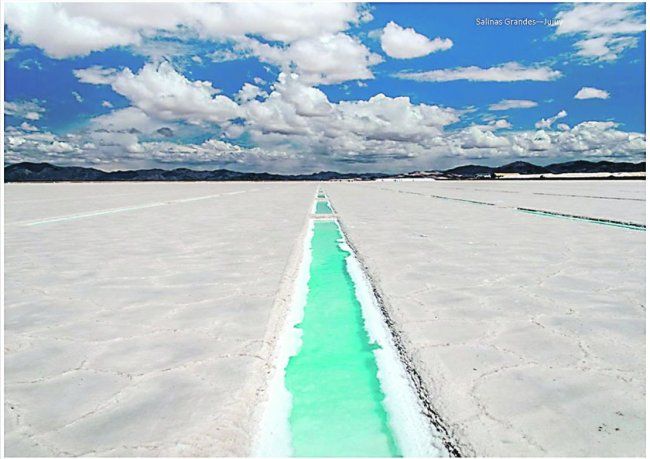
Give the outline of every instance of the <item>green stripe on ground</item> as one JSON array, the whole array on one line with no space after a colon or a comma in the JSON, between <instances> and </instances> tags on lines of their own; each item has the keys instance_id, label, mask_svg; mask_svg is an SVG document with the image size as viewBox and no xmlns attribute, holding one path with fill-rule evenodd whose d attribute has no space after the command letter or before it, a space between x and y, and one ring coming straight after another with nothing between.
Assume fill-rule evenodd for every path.
<instances>
[{"instance_id":1,"label":"green stripe on ground","mask_svg":"<svg viewBox=\"0 0 650 459\"><path fill-rule=\"evenodd\" d=\"M315 213L318 214L332 214L332 210L328 202L326 201L318 201L316 204L316 208Z\"/></svg>"},{"instance_id":2,"label":"green stripe on ground","mask_svg":"<svg viewBox=\"0 0 650 459\"><path fill-rule=\"evenodd\" d=\"M287 366L285 384L292 396L292 408L290 420L294 456L400 456L399 451L388 423L388 416L383 403L384 396L377 375L378 370L373 351L376 345L370 344L360 306L355 294L354 285L347 271L345 259L350 254L339 247L342 235L335 221L316 221L312 238L309 290L302 323L298 325L303 331L301 347L297 355L291 358Z\"/></svg>"}]
</instances>

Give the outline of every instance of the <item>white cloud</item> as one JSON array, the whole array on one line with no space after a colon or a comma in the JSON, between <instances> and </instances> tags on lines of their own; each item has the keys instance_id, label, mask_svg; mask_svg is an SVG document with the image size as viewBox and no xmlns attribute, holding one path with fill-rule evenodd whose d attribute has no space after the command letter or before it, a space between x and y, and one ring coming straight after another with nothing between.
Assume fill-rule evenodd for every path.
<instances>
[{"instance_id":1,"label":"white cloud","mask_svg":"<svg viewBox=\"0 0 650 459\"><path fill-rule=\"evenodd\" d=\"M250 56L243 52L237 52L232 50L226 49L220 49L211 53L206 57L210 58L214 62L218 63L234 61L242 59Z\"/></svg>"},{"instance_id":2,"label":"white cloud","mask_svg":"<svg viewBox=\"0 0 650 459\"><path fill-rule=\"evenodd\" d=\"M238 102L246 102L254 99L258 97L264 97L269 95L257 86L249 83L245 83L237 94L236 98Z\"/></svg>"},{"instance_id":3,"label":"white cloud","mask_svg":"<svg viewBox=\"0 0 650 459\"><path fill-rule=\"evenodd\" d=\"M56 58L65 58L84 55L116 46L140 45L145 38L159 31L171 36L185 36L189 33L204 39L225 39L256 35L268 40L289 42L310 37L337 33L367 19L362 6L333 2L317 4L293 4L289 6L279 3L188 3L146 3L93 4L75 3L10 3L6 9L6 22L9 30L19 38L22 43L38 46L50 56Z\"/></svg>"},{"instance_id":4,"label":"white cloud","mask_svg":"<svg viewBox=\"0 0 650 459\"><path fill-rule=\"evenodd\" d=\"M72 91L72 95L78 103L82 103L84 100L82 96L76 91Z\"/></svg>"},{"instance_id":5,"label":"white cloud","mask_svg":"<svg viewBox=\"0 0 650 459\"><path fill-rule=\"evenodd\" d=\"M610 95L607 91L591 87L582 87L574 96L575 99L608 99Z\"/></svg>"},{"instance_id":6,"label":"white cloud","mask_svg":"<svg viewBox=\"0 0 650 459\"><path fill-rule=\"evenodd\" d=\"M80 82L98 85L110 84L114 81L117 74L117 70L112 68L106 68L99 66L94 66L84 69L77 69L73 70L73 74L78 78Z\"/></svg>"},{"instance_id":7,"label":"white cloud","mask_svg":"<svg viewBox=\"0 0 650 459\"><path fill-rule=\"evenodd\" d=\"M391 98L381 94L376 95L367 100L331 102L321 90L307 85L296 75L281 74L278 82L273 86L273 90L265 100L261 101L256 100L244 105L246 126L261 143L267 140L274 142L282 137L285 141L288 136L305 144L328 145L331 150L364 148L363 141L386 141L424 143L433 136L442 132L445 126L459 120L456 110L425 104L413 105L408 97Z\"/></svg>"},{"instance_id":8,"label":"white cloud","mask_svg":"<svg viewBox=\"0 0 650 459\"><path fill-rule=\"evenodd\" d=\"M518 158L563 158L610 159L643 160L645 150L645 134L618 131L616 123L590 121L581 123L573 127L560 123L557 130L520 131L497 136L483 126L472 126L450 134L447 149L457 156L465 156L469 158L500 158L504 161Z\"/></svg>"},{"instance_id":9,"label":"white cloud","mask_svg":"<svg viewBox=\"0 0 650 459\"><path fill-rule=\"evenodd\" d=\"M585 33L589 35L613 35L642 33L645 29L645 22L642 14L642 5L633 3L578 3L571 5L571 9L558 12L556 18L559 22L556 30L556 34L574 34Z\"/></svg>"},{"instance_id":10,"label":"white cloud","mask_svg":"<svg viewBox=\"0 0 650 459\"><path fill-rule=\"evenodd\" d=\"M254 52L278 56L279 66L293 68L296 72L282 72L273 85L260 80L244 84L233 100L218 93L210 82L190 80L168 62L145 64L138 72L94 67L74 71L79 80L92 84L105 84L132 102L132 106L93 118L87 127L72 135L58 135L9 127L6 133L7 161L38 159L59 163L104 164L106 168L151 165L192 165L230 167L242 169L296 172L320 170L383 170L430 169L451 158L502 158L541 157L642 158L645 150L645 134L620 131L615 123L594 121L573 126L558 122L567 112L540 121L534 131L513 131L508 120L501 118L466 127L457 127L467 110L413 102L409 97L390 97L381 93L364 100L331 101L324 91L313 85L339 75L338 67L327 67L324 71L302 60L293 45L313 44L314 39L298 40L288 45L266 45ZM175 139L184 139L183 129L205 133L214 130L213 139L196 144L178 144L163 138L158 131L167 128ZM529 100L507 99L489 106L493 110L532 107L537 103ZM245 134L254 147L245 149L226 140L236 139ZM23 107L22 114L39 113L34 106Z\"/></svg>"},{"instance_id":11,"label":"white cloud","mask_svg":"<svg viewBox=\"0 0 650 459\"><path fill-rule=\"evenodd\" d=\"M284 71L293 71L301 75L303 80L312 84L331 84L351 80L358 80L375 78L370 67L383 61L380 55L373 53L357 39L342 33L332 35L324 35L317 37L296 40L286 47L273 46L253 39L243 40L240 46L241 51L255 55L263 62L269 63L280 66Z\"/></svg>"},{"instance_id":12,"label":"white cloud","mask_svg":"<svg viewBox=\"0 0 650 459\"><path fill-rule=\"evenodd\" d=\"M443 39L437 37L432 40L425 36L416 32L413 28L403 28L391 21L384 28L380 36L381 46L385 53L391 57L401 59L415 58L424 56L434 52L448 50L453 46L453 41L447 38Z\"/></svg>"},{"instance_id":13,"label":"white cloud","mask_svg":"<svg viewBox=\"0 0 650 459\"><path fill-rule=\"evenodd\" d=\"M33 132L40 130L38 128L33 125L26 122L22 122L20 126L21 130Z\"/></svg>"},{"instance_id":14,"label":"white cloud","mask_svg":"<svg viewBox=\"0 0 650 459\"><path fill-rule=\"evenodd\" d=\"M398 97L392 98L379 93L366 101L345 101L338 103L343 125L339 125L339 129L345 129L349 125L351 130L362 135L367 138L381 140L385 139L398 141L405 140L426 143L427 137L442 133L445 126L457 122L459 118L457 111L452 109L426 104L413 104L408 97Z\"/></svg>"},{"instance_id":15,"label":"white cloud","mask_svg":"<svg viewBox=\"0 0 650 459\"><path fill-rule=\"evenodd\" d=\"M278 3L231 3L220 5L220 14L215 14L212 8L207 11L202 26L203 33L210 36L219 37L241 36L246 34L259 35L268 40L290 42L319 35L333 34L345 30L352 24L356 24L363 20L360 7L354 4L334 3L305 4L299 3L289 5Z\"/></svg>"},{"instance_id":16,"label":"white cloud","mask_svg":"<svg viewBox=\"0 0 650 459\"><path fill-rule=\"evenodd\" d=\"M444 69L420 72L401 72L393 75L398 78L419 81L442 82L458 80L504 82L523 81L551 81L561 77L563 73L546 66L541 66L527 67L515 62L510 62L489 68L482 68L474 66L468 67L460 67L452 69Z\"/></svg>"},{"instance_id":17,"label":"white cloud","mask_svg":"<svg viewBox=\"0 0 650 459\"><path fill-rule=\"evenodd\" d=\"M4 61L8 61L12 59L18 54L19 50L18 48L6 48L4 51Z\"/></svg>"},{"instance_id":18,"label":"white cloud","mask_svg":"<svg viewBox=\"0 0 650 459\"><path fill-rule=\"evenodd\" d=\"M504 129L511 128L512 124L508 121L505 119L499 119L489 123L496 129Z\"/></svg>"},{"instance_id":19,"label":"white cloud","mask_svg":"<svg viewBox=\"0 0 650 459\"><path fill-rule=\"evenodd\" d=\"M190 38L217 41L234 49L219 49L207 56L214 61L221 62L244 58L254 54L261 60L301 74L308 82L330 84L349 80L374 78L370 67L380 62L382 57L371 52L358 39L344 33L351 25L362 23L370 17L363 5L338 3L301 4L245 3L170 3L148 4L127 3L111 4L58 3L36 4L15 3L7 6L7 25L10 32L24 44L32 44L41 48L51 57L66 58L83 55L115 46L131 46L134 51L149 57L151 61L157 62L165 58L196 55L196 51L187 43L178 41ZM95 84L105 84L111 70L92 66L85 75L77 74L82 81Z\"/></svg>"},{"instance_id":20,"label":"white cloud","mask_svg":"<svg viewBox=\"0 0 650 459\"><path fill-rule=\"evenodd\" d=\"M645 135L640 133L630 133L617 130L617 124L612 122L603 122L590 121L581 123L569 129L562 129L558 131L539 131L535 133L520 133L513 141L525 151L538 151L545 155L594 158L635 158L642 159L645 148Z\"/></svg>"},{"instance_id":21,"label":"white cloud","mask_svg":"<svg viewBox=\"0 0 650 459\"><path fill-rule=\"evenodd\" d=\"M522 109L535 107L538 105L537 102L531 100L513 99L504 99L497 103L489 105L489 110L494 111L503 111L513 109Z\"/></svg>"},{"instance_id":22,"label":"white cloud","mask_svg":"<svg viewBox=\"0 0 650 459\"><path fill-rule=\"evenodd\" d=\"M56 162L70 160L71 157L83 154L83 150L68 138L57 136L48 132L26 132L12 127L8 127L5 132L5 159L6 163L14 163L22 161L33 161L37 162L48 161Z\"/></svg>"},{"instance_id":23,"label":"white cloud","mask_svg":"<svg viewBox=\"0 0 650 459\"><path fill-rule=\"evenodd\" d=\"M151 34L144 34L142 41L136 45L131 46L132 53L144 56L150 61L154 62L158 62L162 60L185 61L192 59L192 55L197 51L199 45L192 43L184 42L175 37L169 32L162 32L162 35L154 35L152 31Z\"/></svg>"},{"instance_id":24,"label":"white cloud","mask_svg":"<svg viewBox=\"0 0 650 459\"><path fill-rule=\"evenodd\" d=\"M116 112L111 122L108 117L92 121L96 130L58 136L47 132L30 132L9 126L5 134L5 158L8 163L23 161L48 161L58 164L97 164L106 169L169 165L201 167L227 167L235 169L294 173L321 170L411 170L436 168L441 162L487 158L498 158L503 162L520 158L570 158L643 160L645 153L645 134L620 131L616 123L591 121L571 127L560 122L555 129L509 132L496 134L495 130L507 127L504 119L453 130L444 129L457 116L453 110L433 106L412 104L407 98L391 98L379 95L369 100L335 104L314 93L308 105L329 104L310 111L312 116L297 116L294 102L288 102L281 92L288 91L298 95L302 90L296 86L288 90L288 85L301 83L292 79L293 83L277 83L278 88L264 101L249 102L256 107L266 104L270 116L264 117L250 113L245 128L260 145L252 148L241 147L215 137L199 144L178 144L167 141L141 141L139 132L131 130L110 130L120 127L137 126L144 130L158 126L134 108ZM299 126L303 129L286 132L279 123L271 124L276 114L282 114L284 120ZM389 126L392 122L404 123L394 129Z\"/></svg>"},{"instance_id":25,"label":"white cloud","mask_svg":"<svg viewBox=\"0 0 650 459\"><path fill-rule=\"evenodd\" d=\"M85 165L92 164L106 170L113 170L127 167L136 168L165 165L172 166L226 167L242 170L266 170L283 167L288 171L296 171L299 154L279 149L268 151L256 147L250 148L243 147L212 138L198 144L178 144L167 141L155 141L139 142L137 135L127 132L94 131L83 135L76 134L58 135L47 132L29 132L9 127L5 134L6 153L5 158L7 163L16 163L22 161L49 162L60 165ZM279 162L283 166L274 166Z\"/></svg>"},{"instance_id":26,"label":"white cloud","mask_svg":"<svg viewBox=\"0 0 650 459\"><path fill-rule=\"evenodd\" d=\"M639 3L578 3L571 6L571 9L560 11L556 16L558 23L555 33L559 35L573 35L583 37L574 45L578 50L577 55L588 61L614 61L619 58L624 50L636 46L639 39L634 36L645 31L645 19L643 6Z\"/></svg>"},{"instance_id":27,"label":"white cloud","mask_svg":"<svg viewBox=\"0 0 650 459\"><path fill-rule=\"evenodd\" d=\"M621 37L613 38L605 36L592 38L581 40L575 43L575 46L578 50L577 55L584 58L608 62L615 61L619 56L621 52L628 48L636 47L638 40L636 37Z\"/></svg>"},{"instance_id":28,"label":"white cloud","mask_svg":"<svg viewBox=\"0 0 650 459\"><path fill-rule=\"evenodd\" d=\"M538 129L551 128L552 124L559 119L564 118L567 116L567 112L564 110L562 110L554 116L547 119L543 119L539 121L534 126Z\"/></svg>"},{"instance_id":29,"label":"white cloud","mask_svg":"<svg viewBox=\"0 0 650 459\"><path fill-rule=\"evenodd\" d=\"M95 129L114 131L121 131L136 130L143 133L150 133L162 127L169 127L169 122L158 120L149 116L144 112L138 108L134 107L129 107L122 109L118 109L106 114L95 117L90 120L91 127Z\"/></svg>"},{"instance_id":30,"label":"white cloud","mask_svg":"<svg viewBox=\"0 0 650 459\"><path fill-rule=\"evenodd\" d=\"M49 3L22 3L7 3L5 10L5 21L10 31L19 37L21 43L25 45L34 45L40 47L50 56L56 58L63 58L88 54L93 51L103 50L115 46L121 46L139 43L140 37L138 33L125 27L106 25L96 18L88 16L73 16L65 5Z\"/></svg>"},{"instance_id":31,"label":"white cloud","mask_svg":"<svg viewBox=\"0 0 650 459\"><path fill-rule=\"evenodd\" d=\"M485 148L492 149L506 148L510 146L510 142L507 138L498 136L489 130L482 129L478 126L472 126L462 131L459 137L461 141L460 147L463 149Z\"/></svg>"},{"instance_id":32,"label":"white cloud","mask_svg":"<svg viewBox=\"0 0 650 459\"><path fill-rule=\"evenodd\" d=\"M113 108L113 104L111 102L104 100L101 105L106 108Z\"/></svg>"},{"instance_id":33,"label":"white cloud","mask_svg":"<svg viewBox=\"0 0 650 459\"><path fill-rule=\"evenodd\" d=\"M141 154L145 151L139 140L138 133L132 129L129 131L118 131L98 130L91 133L88 136L89 143L100 149L104 152L113 152L119 155L123 155L127 157L131 154Z\"/></svg>"},{"instance_id":34,"label":"white cloud","mask_svg":"<svg viewBox=\"0 0 650 459\"><path fill-rule=\"evenodd\" d=\"M137 107L151 117L166 120L182 120L194 124L198 124L206 122L219 123L238 117L238 105L228 97L216 94L220 92L207 81L191 81L176 71L167 61L159 64L147 63L135 74L128 68L118 73L111 73L105 77L104 70L98 71L92 68L74 71L76 75L83 81L110 84L114 91L130 100L133 105Z\"/></svg>"},{"instance_id":35,"label":"white cloud","mask_svg":"<svg viewBox=\"0 0 650 459\"><path fill-rule=\"evenodd\" d=\"M5 115L13 116L13 117L26 119L32 121L40 120L42 112L45 112L45 108L41 106L41 102L37 99L30 100L5 101L4 107Z\"/></svg>"}]
</instances>

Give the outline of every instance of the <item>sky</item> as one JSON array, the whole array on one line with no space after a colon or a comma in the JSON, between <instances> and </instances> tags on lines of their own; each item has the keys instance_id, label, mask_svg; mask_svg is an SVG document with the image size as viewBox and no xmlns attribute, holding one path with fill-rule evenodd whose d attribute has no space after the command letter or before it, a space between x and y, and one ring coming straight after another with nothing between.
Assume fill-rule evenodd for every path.
<instances>
[{"instance_id":1,"label":"sky","mask_svg":"<svg viewBox=\"0 0 650 459\"><path fill-rule=\"evenodd\" d=\"M19 3L5 3L4 45L5 99L5 164L27 161L94 167L105 170L178 167L300 173L330 170L345 172L400 172L449 168L463 164L498 165L521 160L543 165L572 160L644 161L645 157L645 5L640 3L416 3L319 3L315 4L233 3Z\"/></svg>"}]
</instances>

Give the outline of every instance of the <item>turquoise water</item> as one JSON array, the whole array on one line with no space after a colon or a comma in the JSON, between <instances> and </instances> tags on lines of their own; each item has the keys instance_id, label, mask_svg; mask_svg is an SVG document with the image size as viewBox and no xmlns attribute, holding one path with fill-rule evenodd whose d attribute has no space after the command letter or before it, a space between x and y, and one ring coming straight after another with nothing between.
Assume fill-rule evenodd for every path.
<instances>
[{"instance_id":1,"label":"turquoise water","mask_svg":"<svg viewBox=\"0 0 650 459\"><path fill-rule=\"evenodd\" d=\"M377 365L373 352L377 345L370 344L364 324L360 305L355 295L354 285L347 271L345 258L350 254L339 247L339 240L343 237L335 221L315 221L312 239L309 289L303 320L297 327L302 329L302 345L297 355L290 359L286 368L285 384L292 397L292 408L289 418L294 456L399 456L400 452L388 424L388 417L383 404L384 395L377 377Z\"/></svg>"},{"instance_id":2,"label":"turquoise water","mask_svg":"<svg viewBox=\"0 0 650 459\"><path fill-rule=\"evenodd\" d=\"M332 214L332 210L328 202L326 201L318 201L316 204L316 208L315 213L318 214Z\"/></svg>"}]
</instances>

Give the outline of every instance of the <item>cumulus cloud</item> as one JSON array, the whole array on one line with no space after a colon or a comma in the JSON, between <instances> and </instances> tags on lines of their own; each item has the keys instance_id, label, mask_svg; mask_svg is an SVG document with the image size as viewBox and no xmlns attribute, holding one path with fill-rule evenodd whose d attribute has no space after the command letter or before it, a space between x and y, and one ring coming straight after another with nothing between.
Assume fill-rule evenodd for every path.
<instances>
[{"instance_id":1,"label":"cumulus cloud","mask_svg":"<svg viewBox=\"0 0 650 459\"><path fill-rule=\"evenodd\" d=\"M458 114L454 109L424 104L413 104L408 97L391 98L380 93L367 100L347 101L332 103L322 91L306 84L295 74L281 74L268 97L262 101L254 100L243 106L246 127L257 141L275 143L279 141L296 142L336 154L367 149L365 142L382 141L426 143L431 137L442 132L444 127L459 120Z\"/></svg>"},{"instance_id":2,"label":"cumulus cloud","mask_svg":"<svg viewBox=\"0 0 650 459\"><path fill-rule=\"evenodd\" d=\"M114 91L130 100L133 105L152 117L164 120L183 120L190 123L199 124L206 122L218 123L237 117L239 108L235 102L226 96L218 95L218 91L207 81L191 81L176 71L170 63L162 62L158 64L150 63L146 64L135 74L128 68L118 72L108 72L104 69L91 68L74 71L76 76L82 81L97 84L110 84Z\"/></svg>"},{"instance_id":3,"label":"cumulus cloud","mask_svg":"<svg viewBox=\"0 0 650 459\"><path fill-rule=\"evenodd\" d=\"M575 47L579 49L576 54L581 57L598 61L615 61L624 50L628 48L636 47L638 42L637 37L618 37L614 38L603 36L600 37L590 38L576 42Z\"/></svg>"},{"instance_id":4,"label":"cumulus cloud","mask_svg":"<svg viewBox=\"0 0 650 459\"><path fill-rule=\"evenodd\" d=\"M638 40L637 35L645 32L645 18L643 5L636 3L576 3L569 9L561 11L555 16L558 23L555 34L560 36L565 35L581 37L574 45L578 50L576 54L587 61L602 61L609 62L617 60L625 49L637 46Z\"/></svg>"},{"instance_id":5,"label":"cumulus cloud","mask_svg":"<svg viewBox=\"0 0 650 459\"><path fill-rule=\"evenodd\" d=\"M26 159L49 160L59 163L105 164L107 168L141 164L228 165L243 169L298 172L325 169L345 170L374 167L380 170L430 168L444 158L572 156L642 158L645 150L645 134L620 131L616 123L591 121L572 126L558 122L567 112L539 121L534 131L514 131L507 119L494 119L469 126L459 123L467 110L414 102L410 97L391 97L379 92L362 100L331 101L319 86L373 79L373 67L383 60L349 32L350 27L371 18L366 6L335 3L290 5L231 3L222 4L184 3L147 4L13 3L7 6L7 29L11 38L22 44L35 45L54 58L81 56L116 46L129 46L132 51L148 56L148 63L138 70L94 66L73 71L81 83L109 86L132 105L92 118L86 126L64 136L42 131L31 122L40 119L44 111L41 101L7 101L6 114L15 117L5 133L7 160ZM642 8L633 5L575 4L557 14L561 21L555 33L575 37L576 54L584 59L611 61L637 42L642 30ZM208 81L197 81L182 72L182 65L209 59L219 62L250 57L279 68L279 78L272 84L258 78L244 84L234 96L226 97ZM549 66L510 62L486 68L476 66L400 73L396 77L420 81L552 81L563 75ZM452 40L428 37L390 21L378 35L386 55L404 60L451 48ZM505 99L488 106L493 111L535 107L536 101L520 99ZM182 51L186 57L179 67L168 62L162 57ZM193 48L195 40L214 43L213 54ZM199 133L213 138L197 143L178 143ZM234 144L243 134L251 148ZM575 97L584 98L586 90L603 91L593 88L582 88ZM105 100L101 106L112 109L112 104Z\"/></svg>"},{"instance_id":6,"label":"cumulus cloud","mask_svg":"<svg viewBox=\"0 0 650 459\"><path fill-rule=\"evenodd\" d=\"M448 150L457 156L473 158L494 158L499 157L503 160L521 158L557 158L576 157L588 159L614 159L639 160L644 157L645 145L645 135L641 133L631 133L618 130L616 123L589 121L570 127L566 124L558 125L558 130L541 129L533 131L518 131L498 136L480 126L472 126L450 134Z\"/></svg>"},{"instance_id":7,"label":"cumulus cloud","mask_svg":"<svg viewBox=\"0 0 650 459\"><path fill-rule=\"evenodd\" d=\"M184 41L188 38L217 41L230 47L216 50L206 57L218 63L254 56L265 62L302 74L306 80L314 83L331 84L349 80L374 78L370 67L382 61L380 56L372 52L356 38L343 33L352 25L361 23L371 17L362 5L340 3L294 4L289 8L282 4L264 3L253 4L239 3L189 3L136 4L132 3L106 4L60 3L35 4L15 3L7 6L7 28L22 44L39 46L48 55L55 58L69 58L107 49L114 46L131 46L134 51L147 56L154 62L174 56L190 56L196 52ZM93 67L75 72L81 81L96 84L104 84L112 77L110 69ZM187 58L196 60L197 56Z\"/></svg>"},{"instance_id":8,"label":"cumulus cloud","mask_svg":"<svg viewBox=\"0 0 650 459\"><path fill-rule=\"evenodd\" d=\"M32 121L36 121L40 119L42 114L46 109L42 106L42 102L37 99L33 99L31 100L27 100L5 101L4 107L5 115L21 118Z\"/></svg>"},{"instance_id":9,"label":"cumulus cloud","mask_svg":"<svg viewBox=\"0 0 650 459\"><path fill-rule=\"evenodd\" d=\"M510 128L513 126L512 125L508 120L504 119L499 119L491 122L490 121L490 126L492 126L496 129L505 129Z\"/></svg>"},{"instance_id":10,"label":"cumulus cloud","mask_svg":"<svg viewBox=\"0 0 650 459\"><path fill-rule=\"evenodd\" d=\"M551 81L561 77L563 73L546 66L537 66L527 67L516 62L510 62L496 66L487 68L482 68L475 66L419 72L401 72L393 75L398 78L418 81L441 82L460 80L501 82L526 81Z\"/></svg>"},{"instance_id":11,"label":"cumulus cloud","mask_svg":"<svg viewBox=\"0 0 650 459\"><path fill-rule=\"evenodd\" d=\"M180 144L168 141L138 141L137 134L126 132L95 131L83 134L58 135L48 132L28 132L10 126L5 132L6 162L13 163L24 161L44 161L64 165L80 165L87 166L89 163L107 170L112 170L127 167L139 167L167 165L171 166L192 165L198 167L226 167L242 170L271 170L284 167L287 171L296 170L299 154L279 149L268 151L256 147L248 148L213 138L197 144ZM165 138L169 132L163 129ZM277 162L283 166L274 166Z\"/></svg>"},{"instance_id":12,"label":"cumulus cloud","mask_svg":"<svg viewBox=\"0 0 650 459\"><path fill-rule=\"evenodd\" d=\"M645 147L645 135L640 133L631 133L618 130L615 122L605 122L589 121L581 123L567 130L553 131L545 131L545 136L540 138L538 134L538 146L546 146L544 154L562 156L575 156L601 158L627 158L634 157L641 158ZM531 139L531 134L520 134L516 139L517 143L525 149L535 147L528 144Z\"/></svg>"},{"instance_id":13,"label":"cumulus cloud","mask_svg":"<svg viewBox=\"0 0 650 459\"><path fill-rule=\"evenodd\" d=\"M482 129L478 126L472 126L460 132L462 133L459 135L460 143L460 147L463 149L495 149L510 147L510 141L506 138L495 135L491 130Z\"/></svg>"},{"instance_id":14,"label":"cumulus cloud","mask_svg":"<svg viewBox=\"0 0 650 459\"><path fill-rule=\"evenodd\" d=\"M116 46L140 45L145 37L150 36L155 32L164 32L168 35L185 36L188 32L204 39L225 39L250 35L259 36L267 40L288 42L321 35L334 34L345 30L351 25L367 20L368 16L360 5L342 3L298 4L287 5L272 3L188 3L169 3L147 4L130 3L108 4L61 3L16 3L7 4L5 20L9 30L24 44L38 46L50 56L56 58L65 58L84 55Z\"/></svg>"},{"instance_id":15,"label":"cumulus cloud","mask_svg":"<svg viewBox=\"0 0 650 459\"><path fill-rule=\"evenodd\" d=\"M607 91L591 87L582 87L574 96L575 99L608 99L610 95Z\"/></svg>"},{"instance_id":16,"label":"cumulus cloud","mask_svg":"<svg viewBox=\"0 0 650 459\"><path fill-rule=\"evenodd\" d=\"M145 112L138 108L134 107L126 107L128 108L114 110L106 114L97 116L91 119L89 123L92 129L110 131L126 131L133 130L144 133L150 133L162 127L168 126L170 123L148 116Z\"/></svg>"},{"instance_id":17,"label":"cumulus cloud","mask_svg":"<svg viewBox=\"0 0 650 459\"><path fill-rule=\"evenodd\" d=\"M9 30L19 38L22 44L38 46L50 56L56 58L63 58L87 54L93 51L103 50L115 46L122 46L140 43L141 37L137 32L125 27L105 24L98 18L90 16L75 16L65 5L49 3L22 3L7 3L5 11L5 20Z\"/></svg>"},{"instance_id":18,"label":"cumulus cloud","mask_svg":"<svg viewBox=\"0 0 650 459\"><path fill-rule=\"evenodd\" d=\"M287 81L277 83L276 88L265 101L250 101L251 109L260 109L268 115L250 112L245 128L260 145L249 149L215 137L199 144L144 140L138 129L116 130L130 121L143 130L158 126L135 112L122 114L122 124L97 119L95 127L104 126L115 130L97 129L74 134L58 135L8 127L5 134L6 161L48 161L60 164L98 164L107 169L151 165L189 165L199 167L230 167L236 169L295 173L327 169L348 170L400 170L429 169L443 161L453 159L499 158L503 161L519 158L536 158L577 157L593 159L612 159L641 160L645 153L645 134L620 131L616 123L589 121L570 127L564 124L532 131L509 131L496 134L495 130L509 127L506 120L496 120L486 124L448 130L458 112L440 107L412 103L406 98L391 98L379 95L364 101L334 103L315 93L301 110L307 114L297 115L296 100L289 102L281 91L300 92L300 88L279 87ZM405 115L408 119L397 129L391 130L390 123L400 121ZM273 115L281 114L284 118L272 125ZM397 131L408 124L409 131ZM296 125L302 129L285 129Z\"/></svg>"},{"instance_id":19,"label":"cumulus cloud","mask_svg":"<svg viewBox=\"0 0 650 459\"><path fill-rule=\"evenodd\" d=\"M61 161L65 161L75 154L83 154L83 149L76 145L72 138L69 139L63 136L57 136L51 133L35 132L27 132L12 127L8 127L5 132L5 162L12 163L23 161Z\"/></svg>"},{"instance_id":20,"label":"cumulus cloud","mask_svg":"<svg viewBox=\"0 0 650 459\"><path fill-rule=\"evenodd\" d=\"M538 105L537 102L531 100L513 99L504 99L497 103L492 104L489 106L489 110L494 111L502 111L514 109L520 109L536 107Z\"/></svg>"},{"instance_id":21,"label":"cumulus cloud","mask_svg":"<svg viewBox=\"0 0 650 459\"><path fill-rule=\"evenodd\" d=\"M244 83L244 84L236 96L237 101L242 102L246 102L254 99L260 97L268 96L268 93L257 86L249 83Z\"/></svg>"},{"instance_id":22,"label":"cumulus cloud","mask_svg":"<svg viewBox=\"0 0 650 459\"><path fill-rule=\"evenodd\" d=\"M564 118L567 116L567 112L564 110L562 110L554 116L551 117L547 119L543 119L539 121L534 126L538 129L550 128L558 119Z\"/></svg>"},{"instance_id":23,"label":"cumulus cloud","mask_svg":"<svg viewBox=\"0 0 650 459\"><path fill-rule=\"evenodd\" d=\"M106 168L151 165L190 165L208 167L231 167L243 170L265 170L275 172L308 172L327 169L346 170L399 170L430 169L451 158L499 158L504 159L538 157L642 158L645 150L645 134L620 131L615 123L593 121L571 126L556 121L567 116L565 111L537 123L535 131L513 131L508 119L494 119L470 126L457 125L467 111L431 104L415 103L408 97L391 97L380 93L366 99L334 102L303 73L281 72L276 82L269 84L260 80L244 84L233 99L223 96L208 82L190 80L168 62L146 64L136 72L128 69L118 70L93 67L74 72L82 82L108 85L131 102L132 106L93 118L85 128L70 134L60 135L32 130L33 126L26 124L21 128L9 127L5 133L7 161L24 160L50 161L62 164L99 164ZM492 109L524 108L536 103L528 100L506 99L492 105ZM203 133L214 131L211 139L200 143L179 143L188 137L187 129L196 129ZM26 114L40 107L39 101L27 101L19 111L15 102L8 103L9 110ZM253 147L243 147L234 143L244 134Z\"/></svg>"},{"instance_id":24,"label":"cumulus cloud","mask_svg":"<svg viewBox=\"0 0 650 459\"><path fill-rule=\"evenodd\" d=\"M20 126L20 129L27 131L34 132L39 130L38 128L33 125L26 122L22 122Z\"/></svg>"},{"instance_id":25,"label":"cumulus cloud","mask_svg":"<svg viewBox=\"0 0 650 459\"><path fill-rule=\"evenodd\" d=\"M635 34L645 31L645 24L641 5L632 3L580 3L572 5L568 10L560 11L555 18L559 20L556 31L557 34L573 34L584 33L592 35L606 35Z\"/></svg>"},{"instance_id":26,"label":"cumulus cloud","mask_svg":"<svg viewBox=\"0 0 650 459\"><path fill-rule=\"evenodd\" d=\"M99 66L94 66L84 69L77 69L73 70L73 74L78 78L80 82L97 85L110 84L114 81L117 74L117 70L112 68L106 68Z\"/></svg>"},{"instance_id":27,"label":"cumulus cloud","mask_svg":"<svg viewBox=\"0 0 650 459\"><path fill-rule=\"evenodd\" d=\"M453 46L453 41L447 38L444 39L437 37L432 40L425 36L416 32L413 28L403 28L394 22L391 21L385 26L380 35L381 47L388 56L400 59L406 59L420 57L427 55L434 52L448 50Z\"/></svg>"},{"instance_id":28,"label":"cumulus cloud","mask_svg":"<svg viewBox=\"0 0 650 459\"><path fill-rule=\"evenodd\" d=\"M287 71L292 71L301 75L304 81L313 84L332 84L352 80L359 80L375 78L370 67L381 62L382 57L372 52L356 38L342 33L337 34L299 39L286 46L275 46L252 39L241 40L238 49L243 52L258 57L262 62L274 64Z\"/></svg>"}]
</instances>

